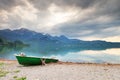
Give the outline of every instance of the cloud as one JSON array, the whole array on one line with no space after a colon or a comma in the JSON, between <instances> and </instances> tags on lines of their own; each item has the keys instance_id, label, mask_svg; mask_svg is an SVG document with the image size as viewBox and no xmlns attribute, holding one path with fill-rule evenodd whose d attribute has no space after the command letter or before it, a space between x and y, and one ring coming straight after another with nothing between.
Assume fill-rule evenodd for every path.
<instances>
[{"instance_id":1,"label":"cloud","mask_svg":"<svg viewBox=\"0 0 120 80\"><path fill-rule=\"evenodd\" d=\"M26 28L37 31L37 32L48 33L54 35L65 35L71 38L74 38L90 40L99 39L114 40L117 38L115 37L120 37L120 9L120 4L119 6L120 0L58 0L47 0L49 1L43 0L0 0L0 29L11 28L11 29L22 28Z\"/></svg>"},{"instance_id":2,"label":"cloud","mask_svg":"<svg viewBox=\"0 0 120 80\"><path fill-rule=\"evenodd\" d=\"M40 10L46 10L52 5L50 4L54 4L62 8L67 8L72 7L70 8L75 7L79 9L85 9L93 7L97 8L96 9L96 13L95 11L96 15L100 16L98 15L105 15L114 16L112 15L119 16L120 14L120 9L119 11L120 7L120 4L119 6L120 0L58 0L60 1L56 0L49 0L47 1L43 0L45 1L41 0L28 0L33 6L34 4L34 7Z\"/></svg>"},{"instance_id":3,"label":"cloud","mask_svg":"<svg viewBox=\"0 0 120 80\"><path fill-rule=\"evenodd\" d=\"M93 5L95 1L96 0L89 0L91 1L87 0L58 0L60 1L56 0L49 0L47 1L43 0L45 1L41 0L29 0L31 4L33 4L36 8L41 9L47 9L51 4L55 4L60 7L72 7L70 6L74 7L73 6L77 7L86 8Z\"/></svg>"},{"instance_id":4,"label":"cloud","mask_svg":"<svg viewBox=\"0 0 120 80\"><path fill-rule=\"evenodd\" d=\"M119 12L120 7L119 2L120 4L120 0L107 0L107 2L102 5L98 5L101 6L98 11L98 12L95 13L101 14L100 13L111 16L114 15L118 16L119 14L120 16L120 10Z\"/></svg>"},{"instance_id":5,"label":"cloud","mask_svg":"<svg viewBox=\"0 0 120 80\"><path fill-rule=\"evenodd\" d=\"M20 5L24 5L23 0L18 0L20 1L16 0L0 0L0 10L10 10L16 6Z\"/></svg>"}]
</instances>

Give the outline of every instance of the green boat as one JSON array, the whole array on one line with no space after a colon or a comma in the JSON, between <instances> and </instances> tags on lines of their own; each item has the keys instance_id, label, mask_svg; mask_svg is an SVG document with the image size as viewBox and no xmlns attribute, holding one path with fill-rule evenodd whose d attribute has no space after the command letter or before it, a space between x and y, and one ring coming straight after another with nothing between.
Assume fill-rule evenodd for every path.
<instances>
[{"instance_id":1,"label":"green boat","mask_svg":"<svg viewBox=\"0 0 120 80\"><path fill-rule=\"evenodd\" d=\"M45 62L46 63L54 63L58 62L58 59L46 58L33 57L23 56L15 55L17 59L19 64L24 65L42 65L42 61L44 58Z\"/></svg>"}]
</instances>

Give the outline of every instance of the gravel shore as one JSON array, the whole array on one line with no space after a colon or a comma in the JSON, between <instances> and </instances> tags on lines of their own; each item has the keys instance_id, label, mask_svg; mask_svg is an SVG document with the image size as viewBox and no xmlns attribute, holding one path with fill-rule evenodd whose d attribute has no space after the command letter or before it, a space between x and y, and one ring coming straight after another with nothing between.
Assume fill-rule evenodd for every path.
<instances>
[{"instance_id":1,"label":"gravel shore","mask_svg":"<svg viewBox=\"0 0 120 80\"><path fill-rule=\"evenodd\" d=\"M25 77L26 79L27 80L120 80L120 65L103 64L86 64L70 63L62 63L64 62L54 63L48 64L44 66L39 65L37 66L24 66L20 65L15 61L0 61L0 63L5 63L2 65L2 69L5 71L9 71L8 72L5 76L1 77L0 76L0 80L16 80L16 78L18 78Z\"/></svg>"}]
</instances>

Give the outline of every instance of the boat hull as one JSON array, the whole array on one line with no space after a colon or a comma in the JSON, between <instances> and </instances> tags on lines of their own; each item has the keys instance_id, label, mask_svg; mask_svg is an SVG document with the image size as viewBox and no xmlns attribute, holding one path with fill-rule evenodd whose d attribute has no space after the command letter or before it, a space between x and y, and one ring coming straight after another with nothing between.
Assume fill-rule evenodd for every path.
<instances>
[{"instance_id":1,"label":"boat hull","mask_svg":"<svg viewBox=\"0 0 120 80\"><path fill-rule=\"evenodd\" d=\"M41 65L42 63L41 59L43 59L43 58L33 57L29 57L23 56L25 57L21 56L16 56L17 59L19 64L24 65ZM55 59L44 58L45 60L45 63L49 63L53 62L54 63L59 62L57 61L59 60Z\"/></svg>"}]
</instances>

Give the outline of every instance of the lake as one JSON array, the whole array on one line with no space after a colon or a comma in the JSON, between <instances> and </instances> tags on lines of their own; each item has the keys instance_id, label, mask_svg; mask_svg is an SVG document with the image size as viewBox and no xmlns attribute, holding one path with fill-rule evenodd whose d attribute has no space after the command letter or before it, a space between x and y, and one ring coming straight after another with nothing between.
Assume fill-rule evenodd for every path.
<instances>
[{"instance_id":1,"label":"lake","mask_svg":"<svg viewBox=\"0 0 120 80\"><path fill-rule=\"evenodd\" d=\"M56 58L60 60L60 61L71 62L83 62L98 63L104 63L106 62L116 64L120 64L120 48L114 48L102 50L86 50L78 49L80 50L74 49L70 49L70 51L67 47L67 49L61 49L57 48L53 49L50 48L44 49L41 47L36 47L32 46L18 49L9 47L1 46L0 47L0 58L5 59L16 60L15 56L13 55L16 54L20 54L18 53L23 52L28 56L34 56L41 57Z\"/></svg>"}]
</instances>

